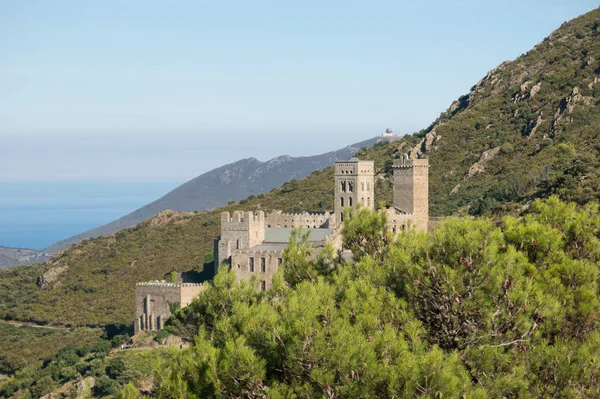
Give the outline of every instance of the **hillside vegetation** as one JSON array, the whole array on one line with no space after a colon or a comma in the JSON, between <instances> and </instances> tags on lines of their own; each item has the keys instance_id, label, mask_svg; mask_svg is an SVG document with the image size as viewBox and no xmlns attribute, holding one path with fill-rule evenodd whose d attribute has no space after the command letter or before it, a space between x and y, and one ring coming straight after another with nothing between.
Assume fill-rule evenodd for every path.
<instances>
[{"instance_id":1,"label":"hillside vegetation","mask_svg":"<svg viewBox=\"0 0 600 399\"><path fill-rule=\"evenodd\" d=\"M562 26L528 53L493 70L473 88L469 94L460 98L428 129L393 143L380 143L358 153L359 158L375 160L377 173L376 200L385 204L391 204L391 162L407 150L430 158L430 207L433 216L457 214L487 215L521 212L531 199L556 194L563 199L584 203L597 198L600 192L599 159L600 109L597 105L600 95L600 10L595 10ZM134 282L163 278L169 271L202 270L205 262L212 261L213 239L219 234L219 214L223 211L280 209L291 212L328 210L332 208L333 192L333 169L314 172L304 180L293 180L267 193L245 199L214 210L198 213L164 212L136 227L123 230L111 237L87 240L56 256L48 263L0 271L0 318L75 325L100 325L130 323L134 313ZM42 279L43 290L38 287L38 276L48 276Z\"/></svg>"},{"instance_id":2,"label":"hillside vegetation","mask_svg":"<svg viewBox=\"0 0 600 399\"><path fill-rule=\"evenodd\" d=\"M600 216L597 202L582 208L553 199L536 201L525 218L505 217L499 227L492 219L447 218L434 233L404 232L394 241L387 231L385 214L363 209L348 217L342 233L345 245L352 250L356 263L344 263L330 256L306 257L311 247L306 241L293 242L284 254L283 268L275 278L273 288L265 292L256 291L256 281L237 283L235 273L223 267L210 288L168 322L174 330L194 338L192 347L175 353L157 369L154 397L167 399L184 398L463 398L588 398L600 396L600 298L598 280L600 273Z\"/></svg>"}]
</instances>

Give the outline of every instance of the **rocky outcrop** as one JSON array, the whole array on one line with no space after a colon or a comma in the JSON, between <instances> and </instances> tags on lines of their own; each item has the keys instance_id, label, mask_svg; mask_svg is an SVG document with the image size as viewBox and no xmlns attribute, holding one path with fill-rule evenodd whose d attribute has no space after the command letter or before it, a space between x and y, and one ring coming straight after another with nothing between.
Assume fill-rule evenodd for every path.
<instances>
[{"instance_id":1,"label":"rocky outcrop","mask_svg":"<svg viewBox=\"0 0 600 399\"><path fill-rule=\"evenodd\" d=\"M485 166L497 155L501 148L501 146L497 146L497 147L484 151L477 162L472 165L467 173L466 178L470 178L477 175L477 174L481 173L485 170Z\"/></svg>"},{"instance_id":2,"label":"rocky outcrop","mask_svg":"<svg viewBox=\"0 0 600 399\"><path fill-rule=\"evenodd\" d=\"M543 121L542 115L537 115L539 116L535 119L530 121L523 131L523 135L526 136L530 137L534 136L538 128Z\"/></svg>"},{"instance_id":3,"label":"rocky outcrop","mask_svg":"<svg viewBox=\"0 0 600 399\"><path fill-rule=\"evenodd\" d=\"M59 285L60 285L59 279L61 275L69 269L68 265L53 265L44 273L38 277L37 282L38 287L43 290L47 290Z\"/></svg>"},{"instance_id":4,"label":"rocky outcrop","mask_svg":"<svg viewBox=\"0 0 600 399\"><path fill-rule=\"evenodd\" d=\"M76 399L87 399L92 397L92 389L95 385L95 377L87 377L77 383L75 387L76 389Z\"/></svg>"},{"instance_id":5,"label":"rocky outcrop","mask_svg":"<svg viewBox=\"0 0 600 399\"><path fill-rule=\"evenodd\" d=\"M583 96L578 87L574 87L570 95L562 101L554 116L550 132L550 137L554 137L559 133L561 124L573 122L570 116L578 105L590 105L592 101L592 97Z\"/></svg>"},{"instance_id":6,"label":"rocky outcrop","mask_svg":"<svg viewBox=\"0 0 600 399\"><path fill-rule=\"evenodd\" d=\"M541 89L542 82L539 82L535 85L529 90L529 86L533 82L527 81L520 86L520 92L513 96L513 102L516 103L526 100L530 98L534 98L538 94Z\"/></svg>"}]
</instances>

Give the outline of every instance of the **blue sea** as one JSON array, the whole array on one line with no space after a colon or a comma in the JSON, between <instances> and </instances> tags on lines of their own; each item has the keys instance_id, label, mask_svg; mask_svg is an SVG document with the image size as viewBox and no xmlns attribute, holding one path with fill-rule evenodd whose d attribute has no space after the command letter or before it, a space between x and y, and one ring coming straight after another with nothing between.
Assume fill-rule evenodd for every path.
<instances>
[{"instance_id":1,"label":"blue sea","mask_svg":"<svg viewBox=\"0 0 600 399\"><path fill-rule=\"evenodd\" d=\"M110 222L135 210L159 198L180 184L179 182L0 182L0 246L36 249L43 249L58 241Z\"/></svg>"}]
</instances>

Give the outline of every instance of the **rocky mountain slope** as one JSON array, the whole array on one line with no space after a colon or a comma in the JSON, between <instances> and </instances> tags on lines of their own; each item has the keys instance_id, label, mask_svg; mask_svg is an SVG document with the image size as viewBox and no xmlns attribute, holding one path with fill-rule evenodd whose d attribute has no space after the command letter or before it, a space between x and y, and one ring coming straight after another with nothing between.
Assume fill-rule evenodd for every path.
<instances>
[{"instance_id":1,"label":"rocky mountain slope","mask_svg":"<svg viewBox=\"0 0 600 399\"><path fill-rule=\"evenodd\" d=\"M585 203L597 199L600 194L600 107L600 10L595 10L564 25L526 54L491 71L465 95L452 104L429 128L395 143L380 143L358 154L359 158L375 160L377 173L376 200L385 203L391 201L390 176L392 159L406 152L430 158L430 202L432 215L466 214L485 215L524 211L532 198L557 194L564 199ZM307 178L286 183L279 188L217 209L196 214L164 212L134 228L123 230L113 236L84 241L44 264L17 267L0 272L0 317L34 321L92 325L130 322L133 316L134 282L162 278L171 270L202 269L204 263L211 260L213 240L218 233L220 211L280 209L290 211L331 209L333 196L332 167L313 173Z\"/></svg>"},{"instance_id":2,"label":"rocky mountain slope","mask_svg":"<svg viewBox=\"0 0 600 399\"><path fill-rule=\"evenodd\" d=\"M314 171L330 166L337 160L350 158L362 147L369 147L382 138L373 138L341 149L313 156L304 157L280 156L265 162L252 158L244 159L215 169L201 175L181 185L159 199L127 215L107 224L59 242L46 249L46 252L55 253L67 248L83 239L108 235L124 228L134 226L166 209L184 212L201 211L225 205L230 201L235 201L243 199L251 195L255 195L266 192L292 179L302 179Z\"/></svg>"},{"instance_id":3,"label":"rocky mountain slope","mask_svg":"<svg viewBox=\"0 0 600 399\"><path fill-rule=\"evenodd\" d=\"M43 251L32 250L21 248L12 248L0 246L0 268L6 268L18 264L27 264L43 262L50 258L50 254Z\"/></svg>"}]
</instances>

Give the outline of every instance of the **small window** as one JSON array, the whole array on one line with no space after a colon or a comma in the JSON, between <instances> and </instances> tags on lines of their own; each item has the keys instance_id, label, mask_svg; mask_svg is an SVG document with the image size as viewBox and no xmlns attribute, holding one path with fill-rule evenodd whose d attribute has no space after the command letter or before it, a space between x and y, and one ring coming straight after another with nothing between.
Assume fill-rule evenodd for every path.
<instances>
[{"instance_id":1,"label":"small window","mask_svg":"<svg viewBox=\"0 0 600 399\"><path fill-rule=\"evenodd\" d=\"M280 257L278 258L277 259L278 266L281 266L283 262L283 258Z\"/></svg>"},{"instance_id":2,"label":"small window","mask_svg":"<svg viewBox=\"0 0 600 399\"><path fill-rule=\"evenodd\" d=\"M254 258L249 258L249 262L250 272L254 272L255 271Z\"/></svg>"},{"instance_id":3,"label":"small window","mask_svg":"<svg viewBox=\"0 0 600 399\"><path fill-rule=\"evenodd\" d=\"M361 182L361 191L365 191L365 183L363 182Z\"/></svg>"},{"instance_id":4,"label":"small window","mask_svg":"<svg viewBox=\"0 0 600 399\"><path fill-rule=\"evenodd\" d=\"M349 198L349 206L352 207L353 206L353 202L352 198Z\"/></svg>"},{"instance_id":5,"label":"small window","mask_svg":"<svg viewBox=\"0 0 600 399\"><path fill-rule=\"evenodd\" d=\"M342 212L340 215L340 221L343 222L344 220L344 215Z\"/></svg>"},{"instance_id":6,"label":"small window","mask_svg":"<svg viewBox=\"0 0 600 399\"><path fill-rule=\"evenodd\" d=\"M240 239L237 239L236 242L236 249L240 249Z\"/></svg>"},{"instance_id":7,"label":"small window","mask_svg":"<svg viewBox=\"0 0 600 399\"><path fill-rule=\"evenodd\" d=\"M348 182L348 190L349 192L353 192L353 182Z\"/></svg>"},{"instance_id":8,"label":"small window","mask_svg":"<svg viewBox=\"0 0 600 399\"><path fill-rule=\"evenodd\" d=\"M344 207L344 198L340 198L340 203L341 207Z\"/></svg>"},{"instance_id":9,"label":"small window","mask_svg":"<svg viewBox=\"0 0 600 399\"><path fill-rule=\"evenodd\" d=\"M367 189L367 191L370 191L370 183L368 182L366 183Z\"/></svg>"},{"instance_id":10,"label":"small window","mask_svg":"<svg viewBox=\"0 0 600 399\"><path fill-rule=\"evenodd\" d=\"M367 207L370 207L371 205L371 200L369 196L367 199Z\"/></svg>"},{"instance_id":11,"label":"small window","mask_svg":"<svg viewBox=\"0 0 600 399\"><path fill-rule=\"evenodd\" d=\"M261 257L261 272L266 272L266 259L265 257Z\"/></svg>"},{"instance_id":12,"label":"small window","mask_svg":"<svg viewBox=\"0 0 600 399\"><path fill-rule=\"evenodd\" d=\"M263 279L260 283L261 291L266 291L266 281L264 280Z\"/></svg>"},{"instance_id":13,"label":"small window","mask_svg":"<svg viewBox=\"0 0 600 399\"><path fill-rule=\"evenodd\" d=\"M343 181L341 183L341 190L342 192L346 192L346 183L347 182Z\"/></svg>"}]
</instances>

